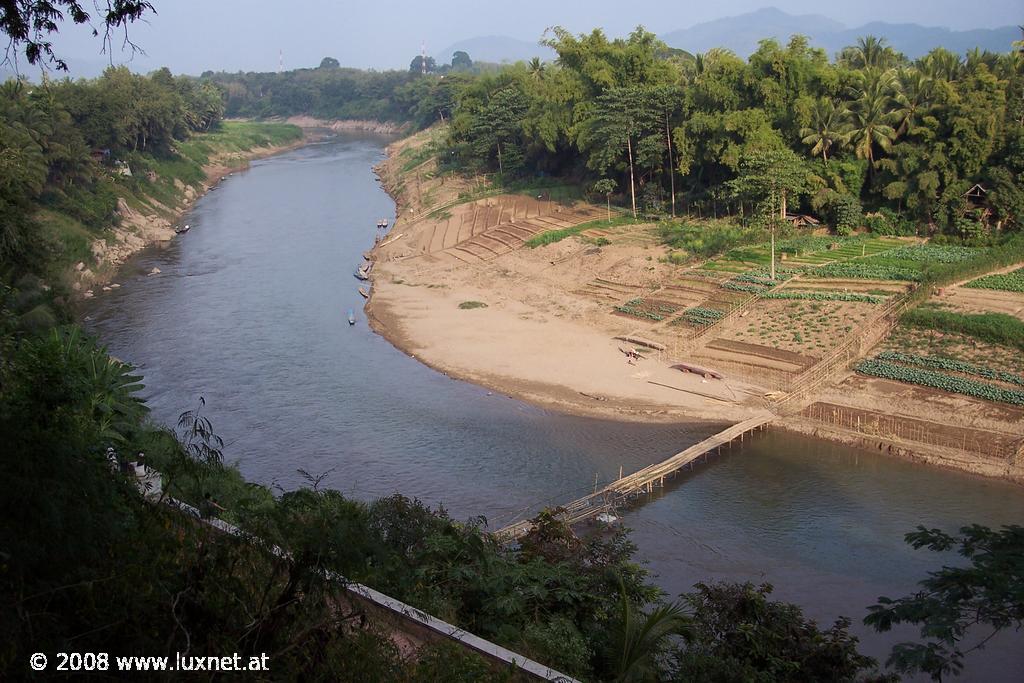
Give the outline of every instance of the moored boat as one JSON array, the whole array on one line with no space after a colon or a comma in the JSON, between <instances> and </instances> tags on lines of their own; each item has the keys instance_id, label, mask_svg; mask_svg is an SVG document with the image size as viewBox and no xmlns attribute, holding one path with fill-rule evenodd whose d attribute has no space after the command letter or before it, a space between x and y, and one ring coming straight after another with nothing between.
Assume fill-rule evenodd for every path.
<instances>
[{"instance_id":1,"label":"moored boat","mask_svg":"<svg viewBox=\"0 0 1024 683\"><path fill-rule=\"evenodd\" d=\"M347 317L349 325L354 325L355 323L355 319L354 312L350 309L349 308L347 315Z\"/></svg>"},{"instance_id":2,"label":"moored boat","mask_svg":"<svg viewBox=\"0 0 1024 683\"><path fill-rule=\"evenodd\" d=\"M359 287L358 290L359 294L365 299L368 299L369 295L367 289L363 287Z\"/></svg>"}]
</instances>

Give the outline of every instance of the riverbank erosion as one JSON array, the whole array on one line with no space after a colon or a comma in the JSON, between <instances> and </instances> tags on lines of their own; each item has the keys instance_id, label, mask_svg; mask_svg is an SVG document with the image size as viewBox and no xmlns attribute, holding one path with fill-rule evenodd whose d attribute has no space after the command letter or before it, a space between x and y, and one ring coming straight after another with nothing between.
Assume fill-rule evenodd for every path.
<instances>
[{"instance_id":1,"label":"riverbank erosion","mask_svg":"<svg viewBox=\"0 0 1024 683\"><path fill-rule=\"evenodd\" d=\"M179 145L178 158L166 163L148 160L145 168L132 169L130 164L118 165L117 175L121 180L116 184L118 196L115 225L90 242L91 259L81 260L69 267L72 290L84 298L92 296L94 287L109 285L121 265L144 248L173 239L183 227L181 219L199 199L230 175L247 169L252 161L288 151L316 139L316 135L292 125L243 121L225 121L217 132L195 134Z\"/></svg>"},{"instance_id":2,"label":"riverbank erosion","mask_svg":"<svg viewBox=\"0 0 1024 683\"><path fill-rule=\"evenodd\" d=\"M540 405L567 412L643 421L715 420L737 422L767 408L779 415L774 424L803 433L968 472L1024 482L1024 412L1017 406L849 371L857 360L886 349L914 283L792 277L769 298L749 293L758 286L732 279L737 275L675 262L656 226L608 217L607 208L540 188L505 192L483 179L440 173L427 150L437 131L428 131L392 144L377 174L397 205L397 220L373 251L372 292L366 311L374 328L407 354L445 373ZM893 239L858 245L856 251L917 248L918 241ZM707 315L722 317L708 324Z\"/></svg>"}]
</instances>

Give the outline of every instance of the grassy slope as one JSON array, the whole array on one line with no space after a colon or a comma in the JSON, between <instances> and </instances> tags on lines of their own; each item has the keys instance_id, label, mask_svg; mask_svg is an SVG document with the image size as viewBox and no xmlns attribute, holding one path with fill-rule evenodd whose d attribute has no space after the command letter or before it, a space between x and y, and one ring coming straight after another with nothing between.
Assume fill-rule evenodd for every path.
<instances>
[{"instance_id":1,"label":"grassy slope","mask_svg":"<svg viewBox=\"0 0 1024 683\"><path fill-rule=\"evenodd\" d=\"M239 121L227 121L217 131L195 135L188 140L178 144L178 156L173 158L158 158L141 154L132 155L130 161L134 174L132 178L117 177L114 181L115 193L133 209L148 213L159 213L170 220L185 204L184 186L200 187L206 177L203 167L213 160L222 160L226 163L243 163L249 153L260 148L285 145L301 139L302 133L298 127L286 124ZM91 228L64 212L42 208L35 216L43 231L54 245L50 269L53 274L62 272L81 260L89 264L92 257L90 245L94 239L113 236L109 228L103 229ZM146 181L146 173L149 169L157 174L155 182Z\"/></svg>"}]
</instances>

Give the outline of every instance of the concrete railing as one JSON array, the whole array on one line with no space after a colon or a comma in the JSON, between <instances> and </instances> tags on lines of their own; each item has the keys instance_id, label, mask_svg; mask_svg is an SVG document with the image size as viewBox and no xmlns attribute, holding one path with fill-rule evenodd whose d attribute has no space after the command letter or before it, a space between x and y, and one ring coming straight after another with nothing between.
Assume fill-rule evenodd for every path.
<instances>
[{"instance_id":1,"label":"concrete railing","mask_svg":"<svg viewBox=\"0 0 1024 683\"><path fill-rule=\"evenodd\" d=\"M369 607L379 614L387 615L405 634L418 636L422 640L448 640L483 657L496 667L511 668L540 680L562 683L580 683L578 680L435 617L425 612L364 585L351 582L336 572L325 570L322 574L326 580L340 585L351 599ZM259 544L278 557L287 558L289 553L275 545L265 544L262 540L238 527L218 518L206 518L195 506L161 494L160 474L146 466L144 474L136 472L137 486L147 501L155 503L162 502L218 531Z\"/></svg>"}]
</instances>

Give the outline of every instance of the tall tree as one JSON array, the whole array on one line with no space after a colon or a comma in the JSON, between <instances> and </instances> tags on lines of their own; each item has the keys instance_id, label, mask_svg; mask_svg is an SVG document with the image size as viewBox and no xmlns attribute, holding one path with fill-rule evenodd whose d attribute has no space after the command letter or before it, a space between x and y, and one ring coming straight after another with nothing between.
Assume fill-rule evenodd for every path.
<instances>
[{"instance_id":1,"label":"tall tree","mask_svg":"<svg viewBox=\"0 0 1024 683\"><path fill-rule=\"evenodd\" d=\"M776 279L775 233L778 228L785 220L788 200L795 198L807 190L807 175L799 157L787 148L752 149L742 157L738 175L729 185L734 195L739 198L751 200L755 205L761 221L768 227L771 233L771 279Z\"/></svg>"},{"instance_id":2,"label":"tall tree","mask_svg":"<svg viewBox=\"0 0 1024 683\"><path fill-rule=\"evenodd\" d=\"M895 86L895 76L892 71L881 71L875 68L869 68L860 74L855 98L849 105L851 128L850 137L856 157L868 160L868 173L872 174L878 154L876 150L887 152L891 147L897 131L890 125L892 114L892 93Z\"/></svg>"},{"instance_id":3,"label":"tall tree","mask_svg":"<svg viewBox=\"0 0 1024 683\"><path fill-rule=\"evenodd\" d=\"M591 150L589 165L602 174L625 153L629 173L630 191L633 217L637 218L636 185L636 153L639 139L659 129L661 114L658 104L657 91L649 87L634 86L621 88L612 88L599 97L591 119L587 126L586 146Z\"/></svg>"},{"instance_id":4,"label":"tall tree","mask_svg":"<svg viewBox=\"0 0 1024 683\"><path fill-rule=\"evenodd\" d=\"M816 156L821 156L825 165L828 165L828 156L830 151L841 148L849 138L849 126L846 119L847 115L846 110L837 105L835 101L829 98L821 98L816 102L811 115L811 125L800 129L801 141L806 145L811 146L811 155Z\"/></svg>"}]
</instances>

